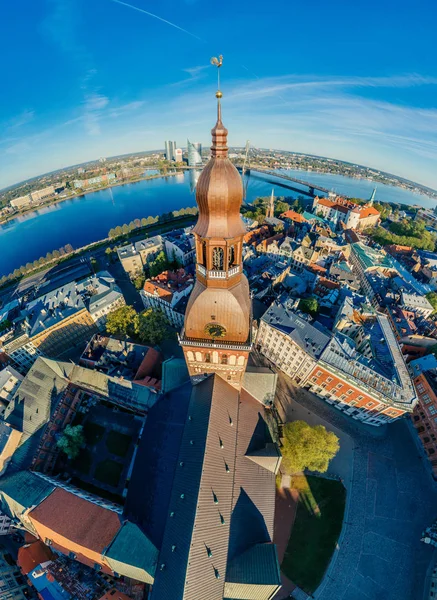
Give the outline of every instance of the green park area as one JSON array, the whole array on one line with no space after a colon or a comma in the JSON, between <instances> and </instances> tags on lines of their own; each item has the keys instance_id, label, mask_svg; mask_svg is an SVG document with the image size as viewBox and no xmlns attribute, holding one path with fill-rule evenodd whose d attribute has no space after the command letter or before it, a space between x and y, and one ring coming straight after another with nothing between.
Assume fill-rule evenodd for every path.
<instances>
[{"instance_id":1,"label":"green park area","mask_svg":"<svg viewBox=\"0 0 437 600\"><path fill-rule=\"evenodd\" d=\"M291 487L299 492L299 497L294 524L281 567L284 574L294 583L306 592L310 594L317 589L325 573L334 552L341 531L345 507L346 495L346 490L341 482L314 476L297 475L292 477Z\"/></svg>"}]
</instances>

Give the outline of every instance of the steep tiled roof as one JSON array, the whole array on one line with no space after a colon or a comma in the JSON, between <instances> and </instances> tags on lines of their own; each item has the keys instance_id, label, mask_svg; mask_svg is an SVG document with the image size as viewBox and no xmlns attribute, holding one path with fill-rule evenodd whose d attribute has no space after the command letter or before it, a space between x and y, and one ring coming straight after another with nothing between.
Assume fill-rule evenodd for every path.
<instances>
[{"instance_id":1,"label":"steep tiled roof","mask_svg":"<svg viewBox=\"0 0 437 600\"><path fill-rule=\"evenodd\" d=\"M360 211L360 219L369 217L370 216L380 216L380 214L378 210L373 207L368 206L364 206Z\"/></svg>"},{"instance_id":2,"label":"steep tiled roof","mask_svg":"<svg viewBox=\"0 0 437 600\"><path fill-rule=\"evenodd\" d=\"M115 512L97 505L61 488L56 488L51 495L28 514L38 532L38 523L54 532L54 542L63 543L59 542L58 535L85 548L101 553L109 546L120 528L120 516Z\"/></svg>"},{"instance_id":3,"label":"steep tiled roof","mask_svg":"<svg viewBox=\"0 0 437 600\"><path fill-rule=\"evenodd\" d=\"M271 543L263 543L252 546L243 553L232 560L229 565L226 576L226 582L263 585L281 585L281 579L279 565L275 545Z\"/></svg>"},{"instance_id":4,"label":"steep tiled roof","mask_svg":"<svg viewBox=\"0 0 437 600\"><path fill-rule=\"evenodd\" d=\"M17 563L24 575L29 573L40 564L49 560L53 560L54 556L49 547L48 547L40 541L37 541L31 544L21 547L18 551L18 556Z\"/></svg>"},{"instance_id":5,"label":"steep tiled roof","mask_svg":"<svg viewBox=\"0 0 437 600\"><path fill-rule=\"evenodd\" d=\"M105 554L105 558L112 570L122 575L141 581L149 583L153 583L154 576L159 552L137 525L129 522L125 522L112 542Z\"/></svg>"},{"instance_id":6,"label":"steep tiled roof","mask_svg":"<svg viewBox=\"0 0 437 600\"><path fill-rule=\"evenodd\" d=\"M194 386L178 459L167 521L152 598L162 600L171 599L198 600L203 597L212 600L222 600L227 560L228 540L230 524L236 440L238 417L238 391L217 375L213 375Z\"/></svg>"},{"instance_id":7,"label":"steep tiled roof","mask_svg":"<svg viewBox=\"0 0 437 600\"><path fill-rule=\"evenodd\" d=\"M286 218L298 223L302 223L306 222L306 219L300 214L292 210L289 210L280 215L282 218Z\"/></svg>"},{"instance_id":8,"label":"steep tiled roof","mask_svg":"<svg viewBox=\"0 0 437 600\"><path fill-rule=\"evenodd\" d=\"M335 206L335 202L332 201L326 198L319 198L317 203L323 206L331 208Z\"/></svg>"},{"instance_id":9,"label":"steep tiled roof","mask_svg":"<svg viewBox=\"0 0 437 600\"><path fill-rule=\"evenodd\" d=\"M184 385L175 389L162 398L149 410L130 481L124 510L127 517L141 526L155 546L161 547L165 526L168 516L170 499L174 474L192 390L192 386L189 382Z\"/></svg>"},{"instance_id":10,"label":"steep tiled roof","mask_svg":"<svg viewBox=\"0 0 437 600\"><path fill-rule=\"evenodd\" d=\"M247 456L262 451L272 440L269 429L265 420L265 410L262 405L243 389L240 395L240 399L237 446L235 467L233 505L229 543L228 561L230 561L253 545L259 543L270 542L273 537L273 532L275 501L275 474L271 470L264 468Z\"/></svg>"},{"instance_id":11,"label":"steep tiled roof","mask_svg":"<svg viewBox=\"0 0 437 600\"><path fill-rule=\"evenodd\" d=\"M23 509L27 509L37 505L49 495L56 487L30 471L20 471L5 475L0 478L0 496L2 500L2 506L11 516L15 516L14 511L15 507Z\"/></svg>"},{"instance_id":12,"label":"steep tiled roof","mask_svg":"<svg viewBox=\"0 0 437 600\"><path fill-rule=\"evenodd\" d=\"M11 402L7 408L4 417L6 422L19 431L23 433L19 447L12 458L12 466L21 469L29 466L47 424L58 402L62 392L68 385L67 377L73 367L67 363L61 363L45 358L39 357L27 374ZM63 371L64 365L67 370Z\"/></svg>"}]
</instances>

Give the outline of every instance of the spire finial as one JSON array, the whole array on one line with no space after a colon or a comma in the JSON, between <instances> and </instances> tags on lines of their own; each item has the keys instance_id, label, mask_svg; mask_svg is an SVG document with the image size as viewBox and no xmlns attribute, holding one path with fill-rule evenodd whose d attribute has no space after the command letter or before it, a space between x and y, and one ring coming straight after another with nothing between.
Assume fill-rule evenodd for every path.
<instances>
[{"instance_id":1,"label":"spire finial","mask_svg":"<svg viewBox=\"0 0 437 600\"><path fill-rule=\"evenodd\" d=\"M219 57L212 57L210 63L211 61L211 64L217 67L217 72L218 84L217 88L216 97L218 100L222 97L222 93L220 89L220 67L222 66L223 62L223 55L219 55Z\"/></svg>"},{"instance_id":2,"label":"spire finial","mask_svg":"<svg viewBox=\"0 0 437 600\"><path fill-rule=\"evenodd\" d=\"M218 87L216 94L217 102L217 121L216 125L212 131L213 140L212 153L213 156L227 156L227 131L222 123L221 116L221 103L220 101L223 95L220 89L220 68L223 63L223 56L219 54L219 57L212 57L210 61L212 65L217 67Z\"/></svg>"}]
</instances>

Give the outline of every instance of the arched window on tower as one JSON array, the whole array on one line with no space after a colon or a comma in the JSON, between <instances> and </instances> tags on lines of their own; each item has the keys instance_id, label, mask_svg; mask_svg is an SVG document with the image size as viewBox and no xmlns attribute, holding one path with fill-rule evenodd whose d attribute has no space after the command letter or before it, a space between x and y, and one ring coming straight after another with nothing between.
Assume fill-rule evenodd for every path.
<instances>
[{"instance_id":1,"label":"arched window on tower","mask_svg":"<svg viewBox=\"0 0 437 600\"><path fill-rule=\"evenodd\" d=\"M202 243L202 264L206 269L207 267L207 248L206 243L204 240Z\"/></svg>"},{"instance_id":2,"label":"arched window on tower","mask_svg":"<svg viewBox=\"0 0 437 600\"><path fill-rule=\"evenodd\" d=\"M213 265L212 265L214 270L223 270L224 260L224 253L223 248L219 247L214 247L213 250Z\"/></svg>"},{"instance_id":3,"label":"arched window on tower","mask_svg":"<svg viewBox=\"0 0 437 600\"><path fill-rule=\"evenodd\" d=\"M223 354L221 357L221 364L223 365L227 365L228 361L228 358L226 354Z\"/></svg>"},{"instance_id":4,"label":"arched window on tower","mask_svg":"<svg viewBox=\"0 0 437 600\"><path fill-rule=\"evenodd\" d=\"M228 252L228 266L230 267L234 266L235 262L235 246L233 245L229 247Z\"/></svg>"},{"instance_id":5,"label":"arched window on tower","mask_svg":"<svg viewBox=\"0 0 437 600\"><path fill-rule=\"evenodd\" d=\"M210 363L211 361L211 357L210 353L206 353L205 356L205 361L206 363Z\"/></svg>"}]
</instances>

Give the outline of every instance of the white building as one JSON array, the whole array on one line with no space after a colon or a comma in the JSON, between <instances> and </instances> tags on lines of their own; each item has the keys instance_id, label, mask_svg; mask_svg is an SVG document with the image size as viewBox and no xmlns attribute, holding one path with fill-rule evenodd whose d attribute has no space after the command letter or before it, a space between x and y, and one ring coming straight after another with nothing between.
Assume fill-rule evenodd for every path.
<instances>
[{"instance_id":1,"label":"white building","mask_svg":"<svg viewBox=\"0 0 437 600\"><path fill-rule=\"evenodd\" d=\"M23 376L11 366L6 366L0 373L0 416L4 415L4 411L22 382Z\"/></svg>"},{"instance_id":2,"label":"white building","mask_svg":"<svg viewBox=\"0 0 437 600\"><path fill-rule=\"evenodd\" d=\"M421 315L425 318L427 318L434 312L434 308L430 303L425 296L423 296L416 294L410 294L402 291L401 296L401 306L407 309L415 312Z\"/></svg>"}]
</instances>

